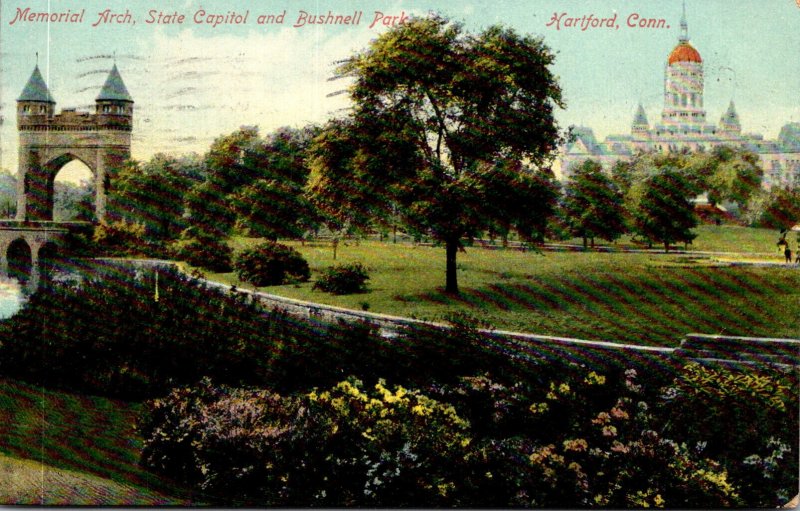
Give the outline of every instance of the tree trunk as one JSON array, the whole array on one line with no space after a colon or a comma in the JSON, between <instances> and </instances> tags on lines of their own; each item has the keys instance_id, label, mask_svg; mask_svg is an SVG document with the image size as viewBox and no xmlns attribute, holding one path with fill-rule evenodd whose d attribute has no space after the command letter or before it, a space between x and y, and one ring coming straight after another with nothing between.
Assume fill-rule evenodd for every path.
<instances>
[{"instance_id":1,"label":"tree trunk","mask_svg":"<svg viewBox=\"0 0 800 511\"><path fill-rule=\"evenodd\" d=\"M593 236L591 239L591 248L594 249L595 247L595 239Z\"/></svg>"},{"instance_id":2,"label":"tree trunk","mask_svg":"<svg viewBox=\"0 0 800 511\"><path fill-rule=\"evenodd\" d=\"M588 240L586 236L584 236L583 239L583 247L585 250L588 246Z\"/></svg>"},{"instance_id":3,"label":"tree trunk","mask_svg":"<svg viewBox=\"0 0 800 511\"><path fill-rule=\"evenodd\" d=\"M458 247L458 239L446 241L446 286L445 290L447 294L458 295L459 293L457 279L457 266L456 262Z\"/></svg>"},{"instance_id":4,"label":"tree trunk","mask_svg":"<svg viewBox=\"0 0 800 511\"><path fill-rule=\"evenodd\" d=\"M670 252L669 251L669 243L670 242L666 241L664 242L665 252L666 253Z\"/></svg>"}]
</instances>

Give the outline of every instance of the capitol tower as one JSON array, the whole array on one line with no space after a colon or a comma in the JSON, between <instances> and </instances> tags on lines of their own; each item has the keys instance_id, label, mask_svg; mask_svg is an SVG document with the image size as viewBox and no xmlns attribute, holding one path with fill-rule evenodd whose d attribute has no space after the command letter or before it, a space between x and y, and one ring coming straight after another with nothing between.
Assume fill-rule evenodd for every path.
<instances>
[{"instance_id":1,"label":"capitol tower","mask_svg":"<svg viewBox=\"0 0 800 511\"><path fill-rule=\"evenodd\" d=\"M664 94L664 108L662 114L662 123L666 128L673 127L675 131L688 132L701 132L706 119L706 113L703 107L703 93L704 87L703 62L699 52L689 43L685 4L680 24L681 32L678 44L669 55L665 71Z\"/></svg>"}]
</instances>

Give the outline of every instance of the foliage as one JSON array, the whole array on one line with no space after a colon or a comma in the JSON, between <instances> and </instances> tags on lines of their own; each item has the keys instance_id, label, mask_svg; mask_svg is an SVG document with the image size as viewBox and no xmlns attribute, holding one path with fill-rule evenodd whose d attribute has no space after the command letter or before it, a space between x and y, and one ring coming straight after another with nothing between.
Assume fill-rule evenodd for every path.
<instances>
[{"instance_id":1,"label":"foliage","mask_svg":"<svg viewBox=\"0 0 800 511\"><path fill-rule=\"evenodd\" d=\"M554 56L541 40L516 34L513 30L493 26L477 35L463 34L461 26L439 17L416 19L395 27L372 42L369 49L353 56L341 65L337 75L355 78L349 93L355 106L348 119L331 121L317 138L311 149L310 195L331 224L365 225L371 221L392 222L396 212L411 232L430 235L446 247L446 292L458 293L456 255L464 240L486 230L501 232L513 227L529 240L539 237L555 202L554 180L547 161L560 140L553 114L554 108L562 106L560 90L549 68Z\"/></svg>"},{"instance_id":2,"label":"foliage","mask_svg":"<svg viewBox=\"0 0 800 511\"><path fill-rule=\"evenodd\" d=\"M636 231L647 240L664 243L665 251L669 251L670 245L679 242L689 242L697 236L691 230L698 225L693 206L689 200L691 187L684 175L672 167L666 167L645 181L645 190L636 212Z\"/></svg>"},{"instance_id":3,"label":"foliage","mask_svg":"<svg viewBox=\"0 0 800 511\"><path fill-rule=\"evenodd\" d=\"M768 228L786 230L791 229L795 224L800 223L800 188L784 187L773 189L766 200L766 204L762 213L758 221L759 226Z\"/></svg>"},{"instance_id":4,"label":"foliage","mask_svg":"<svg viewBox=\"0 0 800 511\"><path fill-rule=\"evenodd\" d=\"M185 481L218 496L220 505L403 507L407 506L548 507L610 507L614 508L770 506L772 501L753 494L725 457L718 459L708 449L686 439L688 420L673 420L673 408L658 405L661 379L628 370L603 374L580 367L558 365L509 384L488 375L465 377L446 386L436 382L420 390L397 386L392 388L379 378L370 389L358 380L347 378L325 389L283 397L267 390L219 387L206 380L191 388L175 389L168 397L150 403L140 425L145 441L142 462L156 471ZM774 429L774 438L759 438L773 451L740 459L739 467L767 468L767 474L780 474L796 463L797 452L789 453L793 423L772 416L764 417ZM794 491L790 476L778 481L761 476L764 493ZM688 367L678 380L690 382L693 369ZM684 402L701 408L697 393ZM741 433L741 428L728 428L732 436ZM780 390L764 388L763 397Z\"/></svg>"},{"instance_id":5,"label":"foliage","mask_svg":"<svg viewBox=\"0 0 800 511\"><path fill-rule=\"evenodd\" d=\"M775 507L785 504L796 492L799 436L797 428L792 428L788 436L786 426L798 424L798 379L788 371L775 370L768 373L749 368L708 367L693 363L685 365L665 392L664 414L671 418L665 433L691 446L696 446L703 454L719 461L727 468L730 478L740 486L740 495L755 507Z\"/></svg>"},{"instance_id":6,"label":"foliage","mask_svg":"<svg viewBox=\"0 0 800 511\"><path fill-rule=\"evenodd\" d=\"M221 382L238 384L261 382L269 372L269 359L262 359L263 347L278 330L286 340L298 336L297 345L304 345L307 333L298 325L294 325L279 314L268 315L241 295L224 293L210 289L173 270L162 268L158 270L158 282L153 272L100 265L96 271L100 276L86 279L77 284L56 282L32 295L19 312L2 323L5 336L0 351L0 372L39 384L131 399L159 395L177 384L193 383L206 374Z\"/></svg>"},{"instance_id":7,"label":"foliage","mask_svg":"<svg viewBox=\"0 0 800 511\"><path fill-rule=\"evenodd\" d=\"M690 158L701 161L694 163L694 168L704 167L700 174L705 176L705 189L708 193L708 199L713 204L718 204L724 201L730 201L745 206L754 194L760 190L763 174L758 157L755 153L743 149L726 146L716 146L708 156L700 153Z\"/></svg>"},{"instance_id":8,"label":"foliage","mask_svg":"<svg viewBox=\"0 0 800 511\"><path fill-rule=\"evenodd\" d=\"M95 228L93 236L93 243L103 253L114 256L159 255L161 251L156 244L151 243L146 239L144 226L124 220L112 221L110 222L103 220Z\"/></svg>"},{"instance_id":9,"label":"foliage","mask_svg":"<svg viewBox=\"0 0 800 511\"><path fill-rule=\"evenodd\" d=\"M269 241L239 253L234 263L234 268L239 279L259 287L278 285L290 282L303 282L308 280L310 276L310 270L308 264L299 252L288 246Z\"/></svg>"},{"instance_id":10,"label":"foliage","mask_svg":"<svg viewBox=\"0 0 800 511\"><path fill-rule=\"evenodd\" d=\"M612 242L625 232L624 217L623 197L612 180L606 176L600 164L593 160L586 160L572 171L568 182L565 188L562 202L566 223L573 235L584 238L584 248L587 244L587 239L591 238L593 246L595 236Z\"/></svg>"},{"instance_id":11,"label":"foliage","mask_svg":"<svg viewBox=\"0 0 800 511\"><path fill-rule=\"evenodd\" d=\"M262 390L241 390L212 386L207 379L195 387L174 390L168 397L150 403L149 412L141 422L140 429L145 439L142 461L146 466L174 478L196 484L201 489L233 500L236 504L292 506L320 505L329 507L360 506L398 506L444 504L457 483L454 467L463 462L464 448L469 445L468 424L456 414L451 406L438 402L418 392L378 382L372 391L365 391L359 381L345 380L325 391L317 391L295 398L287 398Z\"/></svg>"},{"instance_id":12,"label":"foliage","mask_svg":"<svg viewBox=\"0 0 800 511\"><path fill-rule=\"evenodd\" d=\"M237 213L239 226L256 236L276 240L280 237L300 238L307 229L314 228L317 224L317 214L303 192L309 173L306 163L306 151L318 129L310 126L300 130L285 127L277 130L262 140L252 140L249 150L250 166L254 169L256 178L252 181L239 187L232 196L233 206Z\"/></svg>"},{"instance_id":13,"label":"foliage","mask_svg":"<svg viewBox=\"0 0 800 511\"><path fill-rule=\"evenodd\" d=\"M94 221L94 183L84 181L79 184L63 181L54 181L53 209L53 219L57 221Z\"/></svg>"},{"instance_id":14,"label":"foliage","mask_svg":"<svg viewBox=\"0 0 800 511\"><path fill-rule=\"evenodd\" d=\"M188 228L182 235L181 239L172 242L168 247L170 255L174 258L186 262L194 267L206 269L215 272L229 272L232 268L232 250L224 240L220 241L216 238L207 235L201 231Z\"/></svg>"},{"instance_id":15,"label":"foliage","mask_svg":"<svg viewBox=\"0 0 800 511\"><path fill-rule=\"evenodd\" d=\"M210 180L206 180L196 185L189 190L185 199L185 218L189 227L194 233L197 238L224 240L231 232L236 220L236 215L231 206L227 195L223 189Z\"/></svg>"},{"instance_id":16,"label":"foliage","mask_svg":"<svg viewBox=\"0 0 800 511\"><path fill-rule=\"evenodd\" d=\"M328 267L315 282L313 289L319 289L325 292L339 295L346 294L361 293L366 291L366 282L369 278L367 268L362 264L356 262Z\"/></svg>"},{"instance_id":17,"label":"foliage","mask_svg":"<svg viewBox=\"0 0 800 511\"><path fill-rule=\"evenodd\" d=\"M16 176L4 168L0 168L0 218L14 218L16 211L16 193L17 183Z\"/></svg>"},{"instance_id":18,"label":"foliage","mask_svg":"<svg viewBox=\"0 0 800 511\"><path fill-rule=\"evenodd\" d=\"M186 227L184 215L186 190L199 183L203 177L201 163L195 155L178 158L163 154L156 154L147 162L130 161L115 177L114 184L109 193L109 213L112 218L121 218L144 226L146 235L149 239L176 239Z\"/></svg>"}]
</instances>

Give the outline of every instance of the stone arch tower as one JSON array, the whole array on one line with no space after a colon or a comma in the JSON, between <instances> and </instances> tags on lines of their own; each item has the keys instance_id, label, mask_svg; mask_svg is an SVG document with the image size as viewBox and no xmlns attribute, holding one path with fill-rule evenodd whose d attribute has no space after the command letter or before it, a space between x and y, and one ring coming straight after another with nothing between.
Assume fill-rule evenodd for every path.
<instances>
[{"instance_id":1,"label":"stone arch tower","mask_svg":"<svg viewBox=\"0 0 800 511\"><path fill-rule=\"evenodd\" d=\"M55 114L55 103L37 65L17 101L17 123L19 135L19 163L16 220L29 222L53 221L53 186L56 175L63 166L74 160L82 161L93 173L95 188L95 216L98 221L103 220L106 214L106 195L113 177L130 155L131 138L134 101L128 92L115 63L96 99L94 113L79 112L75 109L65 109L59 114Z\"/></svg>"}]
</instances>

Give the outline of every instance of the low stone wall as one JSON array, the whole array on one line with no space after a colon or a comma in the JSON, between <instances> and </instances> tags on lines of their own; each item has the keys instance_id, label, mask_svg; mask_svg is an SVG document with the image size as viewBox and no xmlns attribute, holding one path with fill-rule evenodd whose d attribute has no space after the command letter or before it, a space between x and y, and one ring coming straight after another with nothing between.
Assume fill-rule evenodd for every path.
<instances>
[{"instance_id":1,"label":"low stone wall","mask_svg":"<svg viewBox=\"0 0 800 511\"><path fill-rule=\"evenodd\" d=\"M577 339L498 330L483 330L492 348L501 350L521 363L538 360L565 360L595 368L613 366L632 367L650 371L673 371L675 366L693 360L706 363L723 362L730 364L800 366L800 340L726 336L691 333L684 336L678 347L657 347ZM365 311L359 311L284 297L263 292L235 288L236 292L250 295L266 309L278 308L294 316L318 323L334 323L341 320L350 322L365 321L377 325L385 337L392 338L403 332L419 328L448 326L449 325ZM134 264L148 268L175 266L173 262L156 260L137 260ZM205 279L197 279L209 287L225 291L233 289L229 285ZM102 260L111 267L131 260Z\"/></svg>"}]
</instances>

